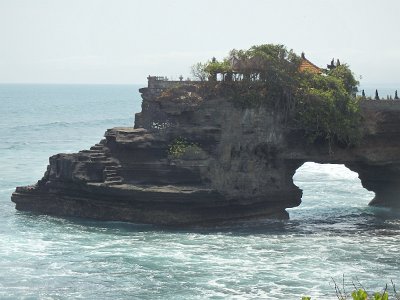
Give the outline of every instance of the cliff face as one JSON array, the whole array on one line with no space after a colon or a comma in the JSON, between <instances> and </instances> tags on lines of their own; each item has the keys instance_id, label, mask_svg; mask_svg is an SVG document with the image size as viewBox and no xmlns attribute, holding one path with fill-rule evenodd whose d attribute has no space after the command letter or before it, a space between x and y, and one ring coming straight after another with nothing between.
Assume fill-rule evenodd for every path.
<instances>
[{"instance_id":1,"label":"cliff face","mask_svg":"<svg viewBox=\"0 0 400 300\"><path fill-rule=\"evenodd\" d=\"M398 196L400 179L400 101L365 101L362 105L364 138L360 146L353 148L331 148L325 143L309 145L300 131L287 125L280 113L267 108L257 109L243 109L235 107L230 101L222 98L204 99L189 91L189 97L158 97L164 91L149 83L149 87L140 90L143 98L142 112L136 115L135 128L115 128L107 130L104 140L90 149L74 154L59 154L50 158L50 164L43 178L34 186L18 187L11 197L17 209L52 214L169 225L204 224L229 220L272 217L277 218L287 218L286 208L300 205L302 192L293 182L292 178L297 168L307 161L323 163L342 163L358 173L364 187L377 193L371 204L400 207ZM187 141L180 155L172 155L169 151L177 139Z\"/></svg>"}]
</instances>

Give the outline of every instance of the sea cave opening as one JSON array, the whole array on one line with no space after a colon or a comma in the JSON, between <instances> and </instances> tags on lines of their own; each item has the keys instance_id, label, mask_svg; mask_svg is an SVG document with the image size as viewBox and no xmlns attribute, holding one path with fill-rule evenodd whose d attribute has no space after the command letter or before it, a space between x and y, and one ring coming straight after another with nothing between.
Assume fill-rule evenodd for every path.
<instances>
[{"instance_id":1,"label":"sea cave opening","mask_svg":"<svg viewBox=\"0 0 400 300\"><path fill-rule=\"evenodd\" d=\"M291 219L316 219L325 220L338 217L361 213L366 210L369 210L368 204L374 197L374 193L367 190L363 187L357 173L352 171L342 164L322 164L311 162L307 162L297 169L293 179L294 184L303 190L302 202L299 206L288 210Z\"/></svg>"}]
</instances>

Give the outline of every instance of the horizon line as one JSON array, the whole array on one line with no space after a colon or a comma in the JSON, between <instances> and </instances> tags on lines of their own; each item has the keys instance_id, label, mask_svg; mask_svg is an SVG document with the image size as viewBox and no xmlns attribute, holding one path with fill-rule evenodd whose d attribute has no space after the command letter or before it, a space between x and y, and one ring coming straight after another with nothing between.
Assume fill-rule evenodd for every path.
<instances>
[{"instance_id":1,"label":"horizon line","mask_svg":"<svg viewBox=\"0 0 400 300\"><path fill-rule=\"evenodd\" d=\"M53 83L51 82L0 82L0 85L147 85L147 81L146 83L92 83L88 82L78 83L70 82L72 83L60 82Z\"/></svg>"},{"instance_id":2,"label":"horizon line","mask_svg":"<svg viewBox=\"0 0 400 300\"><path fill-rule=\"evenodd\" d=\"M126 83L112 83L90 82L84 82L80 83L72 82L0 82L0 85L143 85L147 86L147 80L146 82ZM389 87L399 86L399 90L400 88L400 82L364 82L366 83L361 83L357 86L359 87L363 87L362 86L370 88L377 88L387 86L385 87L391 88Z\"/></svg>"}]
</instances>

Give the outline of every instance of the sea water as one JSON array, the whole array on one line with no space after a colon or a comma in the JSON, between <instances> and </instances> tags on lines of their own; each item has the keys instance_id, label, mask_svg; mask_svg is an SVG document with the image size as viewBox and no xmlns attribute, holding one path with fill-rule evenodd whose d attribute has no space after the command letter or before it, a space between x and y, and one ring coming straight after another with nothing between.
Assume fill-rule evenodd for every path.
<instances>
[{"instance_id":1,"label":"sea water","mask_svg":"<svg viewBox=\"0 0 400 300\"><path fill-rule=\"evenodd\" d=\"M44 174L49 156L58 153L69 153L88 148L98 142L107 128L133 125L134 112L140 111L141 100L137 85L0 85L0 299L288 299L300 299L302 295L309 295L316 299L336 299L333 280L341 286L343 275L347 292L359 282L369 290L381 290L391 279L400 286L400 215L394 211L369 207L368 203L375 195L363 189L357 175L341 165L322 165L307 163L298 169L294 177L295 184L304 190L302 203L298 208L289 209L290 221L263 221L242 223L207 229L201 228L182 230L119 222L102 222L84 219L63 218L16 211L10 198L15 186L33 184Z\"/></svg>"}]
</instances>

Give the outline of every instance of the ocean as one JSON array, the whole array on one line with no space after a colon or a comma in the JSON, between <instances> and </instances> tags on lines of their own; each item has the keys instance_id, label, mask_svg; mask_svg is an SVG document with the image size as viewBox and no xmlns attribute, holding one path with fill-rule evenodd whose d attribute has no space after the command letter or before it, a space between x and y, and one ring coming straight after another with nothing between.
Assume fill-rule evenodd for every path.
<instances>
[{"instance_id":1,"label":"ocean","mask_svg":"<svg viewBox=\"0 0 400 300\"><path fill-rule=\"evenodd\" d=\"M369 290L382 290L392 280L400 286L400 213L386 209L369 207L368 203L374 194L363 189L357 175L341 165L321 165L310 162L298 168L293 180L304 192L301 206L289 210L290 220L248 222L207 229L178 230L146 225L117 222L102 222L84 219L63 218L16 211L10 197L15 187L34 183L42 177L48 163L48 157L57 153L69 153L88 148L98 142L107 128L133 125L135 112L140 111L141 100L137 85L0 85L0 299L299 299L307 294L313 299L336 299L334 281L341 286L343 275L347 292L359 282Z\"/></svg>"}]
</instances>

